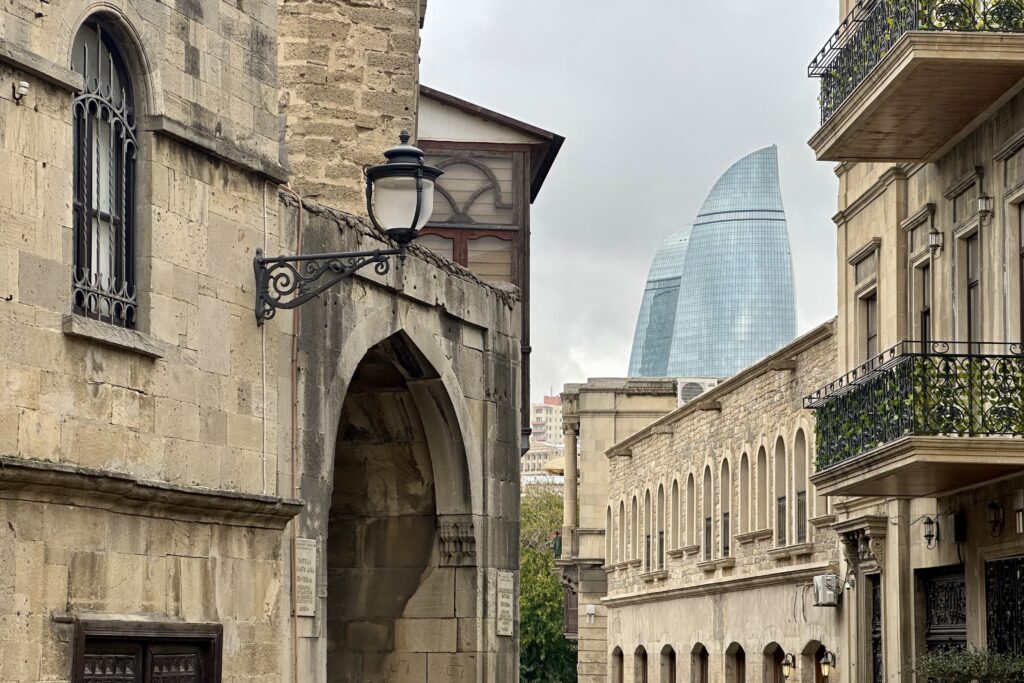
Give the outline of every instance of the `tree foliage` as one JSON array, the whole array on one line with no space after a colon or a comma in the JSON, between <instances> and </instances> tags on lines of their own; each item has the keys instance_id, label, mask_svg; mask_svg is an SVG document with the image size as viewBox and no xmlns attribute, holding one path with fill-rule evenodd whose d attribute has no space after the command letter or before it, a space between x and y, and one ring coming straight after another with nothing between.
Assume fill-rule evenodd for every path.
<instances>
[{"instance_id":1,"label":"tree foliage","mask_svg":"<svg viewBox=\"0 0 1024 683\"><path fill-rule=\"evenodd\" d=\"M917 659L915 671L919 680L934 680L946 683L1018 683L1024 679L1024 656L991 652L983 650L952 648L924 654Z\"/></svg>"},{"instance_id":2,"label":"tree foliage","mask_svg":"<svg viewBox=\"0 0 1024 683\"><path fill-rule=\"evenodd\" d=\"M562 591L554 566L553 542L561 527L562 517L562 497L557 487L531 486L524 489L521 502L520 571L520 683L571 683L577 681L575 643L563 637Z\"/></svg>"}]
</instances>

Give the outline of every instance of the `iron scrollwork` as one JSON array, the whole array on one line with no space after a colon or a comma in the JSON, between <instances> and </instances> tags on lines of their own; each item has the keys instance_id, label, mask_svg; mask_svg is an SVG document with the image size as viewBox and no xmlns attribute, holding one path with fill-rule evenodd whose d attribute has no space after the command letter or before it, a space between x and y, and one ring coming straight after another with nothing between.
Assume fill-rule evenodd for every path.
<instances>
[{"instance_id":1,"label":"iron scrollwork","mask_svg":"<svg viewBox=\"0 0 1024 683\"><path fill-rule=\"evenodd\" d=\"M904 342L882 355L890 359L868 370L860 369L805 398L805 406L816 410L817 452L817 469L821 471L905 436L1024 436L1024 348L1019 344L940 342Z\"/></svg>"},{"instance_id":2,"label":"iron scrollwork","mask_svg":"<svg viewBox=\"0 0 1024 683\"><path fill-rule=\"evenodd\" d=\"M985 32L1024 33L1024 0L860 0L811 63L808 70L809 76L821 78L820 94L821 124L827 122L889 52L909 31Z\"/></svg>"},{"instance_id":3,"label":"iron scrollwork","mask_svg":"<svg viewBox=\"0 0 1024 683\"><path fill-rule=\"evenodd\" d=\"M256 300L255 313L258 326L274 317L277 309L293 309L320 295L324 291L363 268L372 264L377 275L386 275L390 270L390 257L397 256L404 259L405 251L401 248L359 252L290 256L265 257L258 248L254 262L254 269L256 281Z\"/></svg>"}]
</instances>

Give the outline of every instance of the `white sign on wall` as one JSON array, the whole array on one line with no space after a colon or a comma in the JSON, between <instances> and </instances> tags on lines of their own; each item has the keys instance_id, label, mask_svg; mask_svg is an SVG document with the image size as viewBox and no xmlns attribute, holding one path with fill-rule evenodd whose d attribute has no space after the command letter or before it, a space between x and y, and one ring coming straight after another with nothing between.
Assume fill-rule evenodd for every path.
<instances>
[{"instance_id":1,"label":"white sign on wall","mask_svg":"<svg viewBox=\"0 0 1024 683\"><path fill-rule=\"evenodd\" d=\"M498 636L513 636L514 632L514 572L499 570L497 574L496 591L496 632Z\"/></svg>"},{"instance_id":2,"label":"white sign on wall","mask_svg":"<svg viewBox=\"0 0 1024 683\"><path fill-rule=\"evenodd\" d=\"M295 606L295 615L300 616L315 616L317 601L317 541L313 539L297 538L295 552L295 589L296 593Z\"/></svg>"}]
</instances>

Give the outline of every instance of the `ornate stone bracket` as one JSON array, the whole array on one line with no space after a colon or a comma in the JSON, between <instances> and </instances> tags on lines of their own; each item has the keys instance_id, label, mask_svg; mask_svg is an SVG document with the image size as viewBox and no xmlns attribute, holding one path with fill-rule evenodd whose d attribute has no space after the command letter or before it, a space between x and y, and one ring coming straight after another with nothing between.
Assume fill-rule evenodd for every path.
<instances>
[{"instance_id":1,"label":"ornate stone bracket","mask_svg":"<svg viewBox=\"0 0 1024 683\"><path fill-rule=\"evenodd\" d=\"M877 571L883 569L885 557L885 542L888 526L888 517L871 515L854 518L833 525L843 544L846 558L851 571Z\"/></svg>"},{"instance_id":2,"label":"ornate stone bracket","mask_svg":"<svg viewBox=\"0 0 1024 683\"><path fill-rule=\"evenodd\" d=\"M477 559L474 524L471 517L467 515L454 515L439 518L438 525L438 536L441 566L446 567L463 567L476 566Z\"/></svg>"}]
</instances>

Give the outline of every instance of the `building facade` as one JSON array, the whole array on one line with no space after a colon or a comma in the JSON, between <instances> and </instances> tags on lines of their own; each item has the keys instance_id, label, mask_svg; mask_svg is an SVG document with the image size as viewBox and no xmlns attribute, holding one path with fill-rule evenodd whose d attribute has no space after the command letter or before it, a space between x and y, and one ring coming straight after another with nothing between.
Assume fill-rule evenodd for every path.
<instances>
[{"instance_id":1,"label":"building facade","mask_svg":"<svg viewBox=\"0 0 1024 683\"><path fill-rule=\"evenodd\" d=\"M840 647L839 613L836 607L815 607L811 583L814 576L835 575L839 568L839 548L828 503L810 483L815 450L813 419L802 407L803 395L835 372L836 342L832 321L817 328L606 450L609 472L602 570L607 574L607 594L601 602L607 615L608 682L613 683L656 681L667 683L784 681L782 665L788 653L796 665L788 680L820 682L819 663L823 653Z\"/></svg>"},{"instance_id":2,"label":"building facade","mask_svg":"<svg viewBox=\"0 0 1024 683\"><path fill-rule=\"evenodd\" d=\"M560 396L544 396L541 403L530 403L531 442L551 444L561 447L563 443L562 406Z\"/></svg>"},{"instance_id":3,"label":"building facade","mask_svg":"<svg viewBox=\"0 0 1024 683\"><path fill-rule=\"evenodd\" d=\"M979 0L919 12L920 3L838 3L843 24L811 64L811 74L821 77L821 126L809 142L820 160L838 162L839 192L837 215L839 376L806 398L816 417L817 466L811 482L830 500L844 549L842 575L847 576L839 666L846 681L913 681L910 671L923 653L955 645L1024 655L1024 614L1016 593L1024 566L1024 464L1020 402L1024 229L1024 121L1022 96L1024 24L1018 7Z\"/></svg>"},{"instance_id":4,"label":"building facade","mask_svg":"<svg viewBox=\"0 0 1024 683\"><path fill-rule=\"evenodd\" d=\"M0 678L6 682L190 681L516 680L517 665L516 585L520 449L521 292L493 285L417 244L385 274L367 268L296 311L280 310L260 327L254 314L254 255L375 250L393 245L366 221L361 166L375 161L417 117L418 32L426 2L342 4L293 3L274 5L129 2L11 5L0 11L0 163L0 337Z\"/></svg>"},{"instance_id":5,"label":"building facade","mask_svg":"<svg viewBox=\"0 0 1024 683\"><path fill-rule=\"evenodd\" d=\"M562 394L565 441L564 501L561 558L555 561L563 585L566 616L566 637L577 639L578 673L581 683L604 683L607 679L606 614L602 602L607 590L607 577L603 570L606 528L605 511L609 481L609 467L605 452L612 445L676 408L676 381L669 379L592 378L586 384L567 384ZM570 455L579 452L578 464Z\"/></svg>"},{"instance_id":6,"label":"building facade","mask_svg":"<svg viewBox=\"0 0 1024 683\"><path fill-rule=\"evenodd\" d=\"M717 180L693 223L670 236L657 251L651 267L637 323L629 367L629 376L726 377L765 357L793 339L796 332L795 301L790 246L779 181L777 149L773 146L756 151L735 163Z\"/></svg>"}]
</instances>

